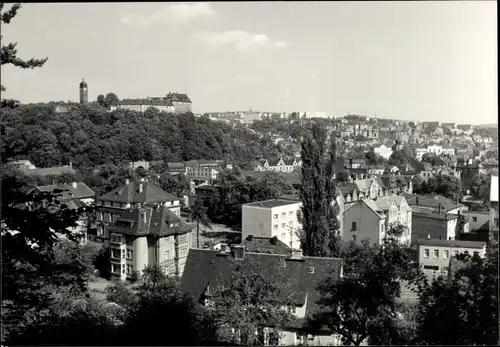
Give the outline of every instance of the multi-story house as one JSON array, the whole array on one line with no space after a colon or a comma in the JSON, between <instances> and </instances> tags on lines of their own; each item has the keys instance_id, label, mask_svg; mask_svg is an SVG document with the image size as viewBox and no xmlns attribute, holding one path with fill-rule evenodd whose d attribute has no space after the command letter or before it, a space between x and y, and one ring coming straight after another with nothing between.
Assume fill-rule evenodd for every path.
<instances>
[{"instance_id":1,"label":"multi-story house","mask_svg":"<svg viewBox=\"0 0 500 347\"><path fill-rule=\"evenodd\" d=\"M355 169L366 168L367 166L366 160L363 158L356 158L352 159L349 159L349 161L348 168L353 169Z\"/></svg>"},{"instance_id":2,"label":"multi-story house","mask_svg":"<svg viewBox=\"0 0 500 347\"><path fill-rule=\"evenodd\" d=\"M364 199L356 202L345 209L344 215L342 239L346 242L350 241L361 245L361 240L369 239L371 243L382 244L383 240L386 235L386 221L387 217L385 214L377 205L373 200Z\"/></svg>"},{"instance_id":3,"label":"multi-story house","mask_svg":"<svg viewBox=\"0 0 500 347\"><path fill-rule=\"evenodd\" d=\"M120 109L134 111L143 113L150 108L154 108L160 111L170 113L175 113L175 108L171 101L156 97L149 97L144 99L126 99L118 101L110 106L110 111L114 111Z\"/></svg>"},{"instance_id":4,"label":"multi-story house","mask_svg":"<svg viewBox=\"0 0 500 347\"><path fill-rule=\"evenodd\" d=\"M362 180L355 180L354 182L358 187L359 191L359 195L363 197L364 198L374 199L378 197L383 195L383 189L379 184L378 180L374 179L364 179Z\"/></svg>"},{"instance_id":5,"label":"multi-story house","mask_svg":"<svg viewBox=\"0 0 500 347\"><path fill-rule=\"evenodd\" d=\"M433 212L426 209L422 209L412 205L412 242L417 240L424 239L454 240L459 239L459 235L462 227L463 232L468 232L468 225L466 221L459 223L460 218L464 218L458 215Z\"/></svg>"},{"instance_id":6,"label":"multi-story house","mask_svg":"<svg viewBox=\"0 0 500 347\"><path fill-rule=\"evenodd\" d=\"M301 161L296 158L289 159L285 159L281 157L276 160L272 160L262 159L256 162L252 165L254 171L264 171L285 172L293 172L299 170L301 166Z\"/></svg>"},{"instance_id":7,"label":"multi-story house","mask_svg":"<svg viewBox=\"0 0 500 347\"><path fill-rule=\"evenodd\" d=\"M172 104L174 108L174 112L177 113L182 113L191 112L192 110L192 102L188 96L187 94L175 93L168 93L165 97L164 99Z\"/></svg>"},{"instance_id":8,"label":"multi-story house","mask_svg":"<svg viewBox=\"0 0 500 347\"><path fill-rule=\"evenodd\" d=\"M403 196L393 195L392 196L380 197L375 202L379 210L384 212L386 216L386 230L389 230L393 226L397 224L404 226L406 228L399 237L400 242L405 245L410 246L411 242L412 226L412 210Z\"/></svg>"},{"instance_id":9,"label":"multi-story house","mask_svg":"<svg viewBox=\"0 0 500 347\"><path fill-rule=\"evenodd\" d=\"M212 297L224 285L228 285L237 266L242 271L257 271L266 279L285 291L284 295L293 299L289 306L281 308L293 314L297 321L293 328L282 326L278 326L280 333L275 337L270 336L267 328L254 332L260 335L265 345L341 345L340 338L327 331L320 334L311 332L306 325L307 318L317 312L318 307L315 303L319 300L320 295L317 289L317 284L331 274L336 278L342 278L342 270L340 258L320 258L303 256L300 251L292 250L287 254L247 252L244 245L234 245L231 250L224 246L220 251L212 250L192 249L189 254L184 274L181 280L181 289L194 298L196 302L210 310L215 303ZM238 331L233 332L238 336Z\"/></svg>"},{"instance_id":10,"label":"multi-story house","mask_svg":"<svg viewBox=\"0 0 500 347\"><path fill-rule=\"evenodd\" d=\"M425 274L433 276L441 274L445 276L448 274L449 270L450 260L457 257L460 254L464 254L477 255L484 258L486 251L486 243L479 241L442 240L436 239L417 240L417 248L418 262L423 268Z\"/></svg>"},{"instance_id":11,"label":"multi-story house","mask_svg":"<svg viewBox=\"0 0 500 347\"><path fill-rule=\"evenodd\" d=\"M100 197L97 201L96 215L97 227L96 240L108 244L111 252L110 267L112 275L125 281L136 273L140 273L149 264L159 265L166 275L182 275L184 266L191 244L191 227L180 219L180 205L178 199L167 193L154 184L143 179L137 182L128 182L124 185Z\"/></svg>"},{"instance_id":12,"label":"multi-story house","mask_svg":"<svg viewBox=\"0 0 500 347\"><path fill-rule=\"evenodd\" d=\"M300 201L296 201L280 199L262 201L245 204L242 207L242 240L251 235L259 237L271 238L275 236L281 241L290 247L296 249L301 249L298 233L301 227L298 218L298 214L302 204Z\"/></svg>"},{"instance_id":13,"label":"multi-story house","mask_svg":"<svg viewBox=\"0 0 500 347\"><path fill-rule=\"evenodd\" d=\"M373 165L368 167L368 173L375 176L380 176L384 174L385 170L385 166L383 165Z\"/></svg>"},{"instance_id":14,"label":"multi-story house","mask_svg":"<svg viewBox=\"0 0 500 347\"><path fill-rule=\"evenodd\" d=\"M96 234L92 236L92 240L101 243L107 244L109 240L108 226L116 223L121 214L131 209L141 209L159 204L163 204L168 207L175 215L180 216L180 199L164 191L155 184L144 179L137 181L131 181L127 179L124 185L117 188L101 196L96 199Z\"/></svg>"},{"instance_id":15,"label":"multi-story house","mask_svg":"<svg viewBox=\"0 0 500 347\"><path fill-rule=\"evenodd\" d=\"M73 182L69 184L57 184L41 186L37 186L31 190L28 194L34 196L43 193L48 193L56 195L56 198L61 205L62 206L67 206L68 209L76 210L80 208L94 205L95 192L82 182ZM90 226L88 213L83 212L77 222L77 225L73 227L69 227L68 230L77 238L80 245L86 245L88 241L88 230Z\"/></svg>"},{"instance_id":16,"label":"multi-story house","mask_svg":"<svg viewBox=\"0 0 500 347\"><path fill-rule=\"evenodd\" d=\"M490 193L490 213L489 217L490 221L490 239L493 239L498 242L499 238L499 209L498 188L499 190L498 181L498 176L492 176L491 180Z\"/></svg>"},{"instance_id":17,"label":"multi-story house","mask_svg":"<svg viewBox=\"0 0 500 347\"><path fill-rule=\"evenodd\" d=\"M386 159L387 160L389 159L393 152L392 148L390 147L388 147L382 144L381 146L377 147L374 148L374 153Z\"/></svg>"}]
</instances>

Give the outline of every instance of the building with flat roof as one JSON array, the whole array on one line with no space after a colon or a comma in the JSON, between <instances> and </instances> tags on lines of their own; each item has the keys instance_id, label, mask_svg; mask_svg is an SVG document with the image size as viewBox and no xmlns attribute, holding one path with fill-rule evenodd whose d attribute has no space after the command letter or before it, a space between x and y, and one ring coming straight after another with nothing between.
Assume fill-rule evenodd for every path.
<instances>
[{"instance_id":1,"label":"building with flat roof","mask_svg":"<svg viewBox=\"0 0 500 347\"><path fill-rule=\"evenodd\" d=\"M250 235L257 237L270 238L275 237L291 248L296 249L300 249L300 241L298 233L301 227L298 217L298 212L303 204L299 201L280 199L274 199L244 204L242 207L242 240L246 239Z\"/></svg>"}]
</instances>

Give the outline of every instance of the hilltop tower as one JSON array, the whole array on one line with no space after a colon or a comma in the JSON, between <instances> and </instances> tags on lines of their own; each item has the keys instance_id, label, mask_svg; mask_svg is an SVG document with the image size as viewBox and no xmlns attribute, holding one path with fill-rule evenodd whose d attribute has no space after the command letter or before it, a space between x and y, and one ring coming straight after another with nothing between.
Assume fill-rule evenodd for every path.
<instances>
[{"instance_id":1,"label":"hilltop tower","mask_svg":"<svg viewBox=\"0 0 500 347\"><path fill-rule=\"evenodd\" d=\"M79 86L80 96L80 103L83 104L87 103L88 101L88 91L87 84L82 77L82 80Z\"/></svg>"}]
</instances>

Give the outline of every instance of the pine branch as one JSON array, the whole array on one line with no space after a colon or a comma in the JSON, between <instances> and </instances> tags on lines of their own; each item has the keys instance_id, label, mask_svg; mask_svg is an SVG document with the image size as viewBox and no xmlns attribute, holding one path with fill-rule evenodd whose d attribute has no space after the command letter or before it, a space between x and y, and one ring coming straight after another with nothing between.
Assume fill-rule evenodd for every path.
<instances>
[{"instance_id":1,"label":"pine branch","mask_svg":"<svg viewBox=\"0 0 500 347\"><path fill-rule=\"evenodd\" d=\"M21 4L19 3L15 3L10 9L3 13L1 13L0 20L2 22L6 24L9 24L13 17L14 18L17 14L18 10L21 8ZM3 10L4 4L5 3L0 3L0 12Z\"/></svg>"}]
</instances>

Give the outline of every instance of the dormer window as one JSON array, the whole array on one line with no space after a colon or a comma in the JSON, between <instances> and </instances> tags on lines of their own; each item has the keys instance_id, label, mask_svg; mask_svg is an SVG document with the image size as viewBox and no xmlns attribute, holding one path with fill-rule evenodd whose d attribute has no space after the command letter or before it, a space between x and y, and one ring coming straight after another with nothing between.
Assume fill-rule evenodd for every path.
<instances>
[{"instance_id":1,"label":"dormer window","mask_svg":"<svg viewBox=\"0 0 500 347\"><path fill-rule=\"evenodd\" d=\"M314 267L312 266L308 266L308 273L312 273L310 274L314 273Z\"/></svg>"}]
</instances>

